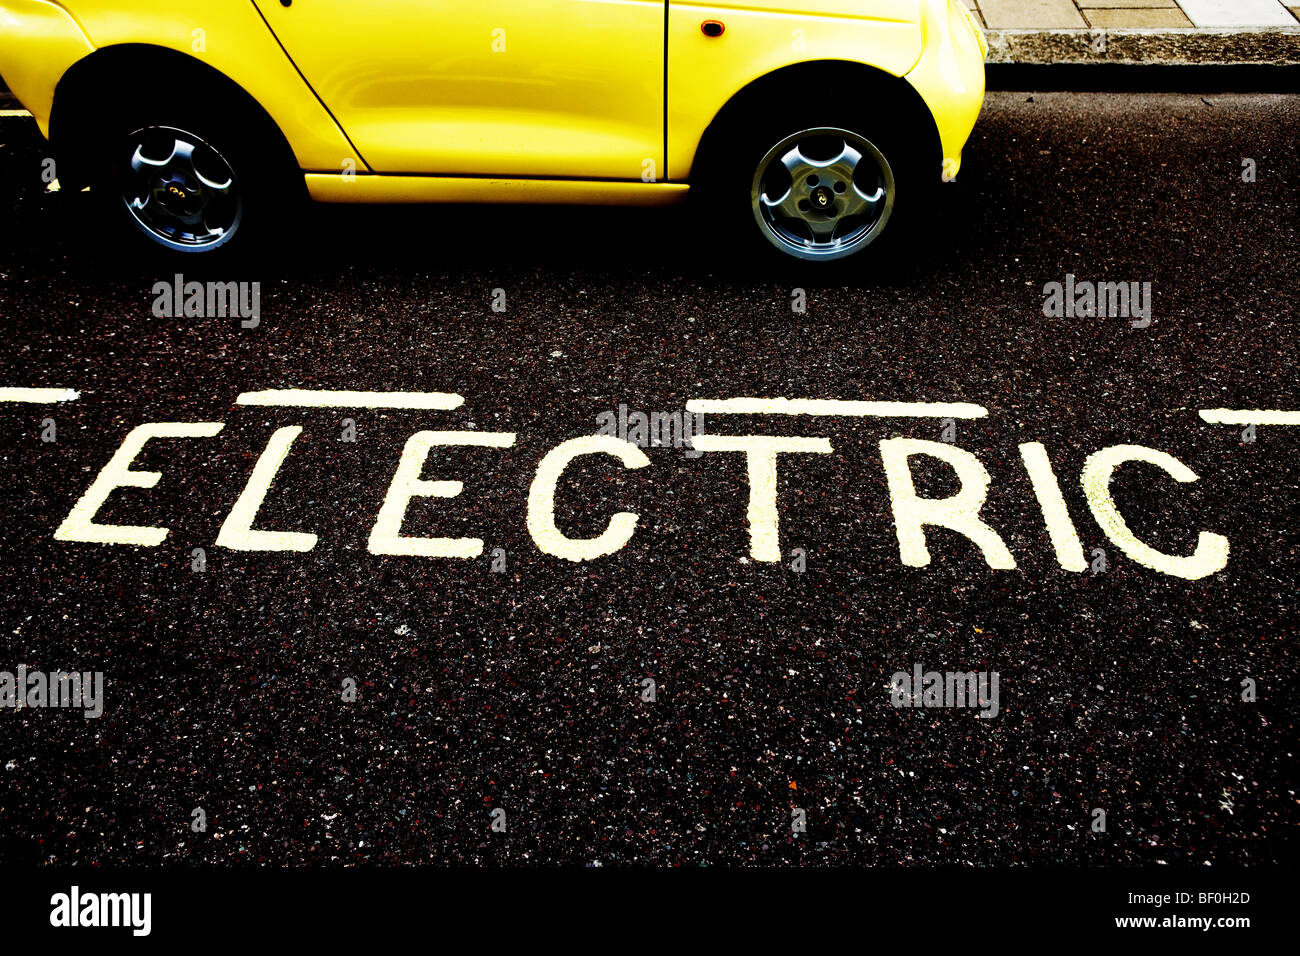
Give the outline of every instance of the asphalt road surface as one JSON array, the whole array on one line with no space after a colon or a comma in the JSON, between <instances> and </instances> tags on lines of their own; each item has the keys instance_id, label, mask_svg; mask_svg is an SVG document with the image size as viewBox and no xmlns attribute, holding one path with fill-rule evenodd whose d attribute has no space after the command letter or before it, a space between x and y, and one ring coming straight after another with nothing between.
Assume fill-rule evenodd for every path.
<instances>
[{"instance_id":1,"label":"asphalt road surface","mask_svg":"<svg viewBox=\"0 0 1300 956\"><path fill-rule=\"evenodd\" d=\"M909 259L825 279L718 256L707 220L685 210L323 209L292 217L261 258L184 269L186 280L258 283L258 319L155 316L155 282L173 282L173 267L135 260L92 218L90 197L45 191L42 143L30 119L1 119L0 387L73 389L75 400L0 404L0 670L103 672L102 717L51 708L0 709L0 861L7 863L867 863L1250 864L1276 862L1294 828L1300 427L1202 418L1202 409L1298 411L1295 309L1300 293L1297 199L1300 96L992 94L957 181ZM556 482L554 521L568 539L595 539L620 511L640 516L626 545L587 562L561 558L531 489L542 457L618 412L681 412L689 402L742 397L906 402L913 415L704 413L703 435L822 437L833 449L777 456L778 540L750 537L751 478L744 453L646 446L643 468L600 454L576 457ZM880 443L901 437L933 443L988 470L981 521L1012 558L947 527L925 527L930 564L908 564ZM516 435L510 447L434 446L418 476L464 484L453 499L413 485L400 530L408 538L481 539L479 558L374 555L367 546L409 437L426 430ZM91 543L54 537L130 431L147 423L221 423L208 437L154 438L132 468L162 473L156 487L112 489L95 522L170 529L158 545ZM237 550L215 543L274 432L299 426L252 527L318 536L311 550ZM890 675L917 667L999 675L996 717L986 708L895 707ZM1045 317L1051 282L1150 283L1151 317ZM237 405L239 394L268 389L451 393L465 399L456 409ZM917 496L979 495L978 479L924 454L909 459ZM1122 460L1090 499L1080 479L1089 456L1114 446L1142 446L1182 464ZM1019 447L1041 442L1064 502L1041 507Z\"/></svg>"}]
</instances>

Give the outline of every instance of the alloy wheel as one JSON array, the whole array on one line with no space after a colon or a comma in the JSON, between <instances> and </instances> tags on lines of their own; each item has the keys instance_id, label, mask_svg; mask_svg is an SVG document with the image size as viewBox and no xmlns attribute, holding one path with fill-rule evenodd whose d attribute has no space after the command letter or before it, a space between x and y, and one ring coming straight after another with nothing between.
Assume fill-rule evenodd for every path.
<instances>
[{"instance_id":1,"label":"alloy wheel","mask_svg":"<svg viewBox=\"0 0 1300 956\"><path fill-rule=\"evenodd\" d=\"M895 197L895 180L891 166L880 150L862 136L836 127L816 127L800 131L774 145L762 159L752 180L751 201L754 216L765 238L783 252L805 260L834 260L850 255L877 239L891 216Z\"/></svg>"},{"instance_id":2,"label":"alloy wheel","mask_svg":"<svg viewBox=\"0 0 1300 956\"><path fill-rule=\"evenodd\" d=\"M121 197L136 224L153 240L169 248L187 252L209 251L229 242L237 230L243 217L243 202L234 171L223 155L199 136L173 127L148 127L133 132L128 141L129 164L121 177Z\"/></svg>"}]
</instances>

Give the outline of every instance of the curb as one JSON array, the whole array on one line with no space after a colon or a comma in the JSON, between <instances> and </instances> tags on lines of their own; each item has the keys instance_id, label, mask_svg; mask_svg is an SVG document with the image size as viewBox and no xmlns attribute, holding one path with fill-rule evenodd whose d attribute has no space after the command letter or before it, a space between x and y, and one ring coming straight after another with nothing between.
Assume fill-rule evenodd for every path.
<instances>
[{"instance_id":1,"label":"curb","mask_svg":"<svg viewBox=\"0 0 1300 956\"><path fill-rule=\"evenodd\" d=\"M1300 27L1255 31L1195 28L1175 29L1067 29L1055 30L1005 29L984 31L989 44L988 64L1067 65L1087 64L1201 66L1300 65Z\"/></svg>"}]
</instances>

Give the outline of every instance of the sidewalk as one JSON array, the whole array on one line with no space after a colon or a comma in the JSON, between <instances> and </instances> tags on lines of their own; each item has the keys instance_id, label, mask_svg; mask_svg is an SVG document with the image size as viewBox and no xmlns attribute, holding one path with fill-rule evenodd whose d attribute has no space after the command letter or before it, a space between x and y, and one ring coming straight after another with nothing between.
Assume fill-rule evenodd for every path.
<instances>
[{"instance_id":1,"label":"sidewalk","mask_svg":"<svg viewBox=\"0 0 1300 956\"><path fill-rule=\"evenodd\" d=\"M1157 0L964 0L985 29L990 43L989 63L1025 63L1236 64L1300 64L1300 0Z\"/></svg>"}]
</instances>

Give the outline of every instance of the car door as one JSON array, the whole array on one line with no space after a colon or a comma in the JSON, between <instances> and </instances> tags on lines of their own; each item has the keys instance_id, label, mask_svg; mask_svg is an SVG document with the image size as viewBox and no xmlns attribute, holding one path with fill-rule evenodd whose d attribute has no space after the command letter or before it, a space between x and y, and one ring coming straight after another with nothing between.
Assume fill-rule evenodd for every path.
<instances>
[{"instance_id":1,"label":"car door","mask_svg":"<svg viewBox=\"0 0 1300 956\"><path fill-rule=\"evenodd\" d=\"M663 167L665 0L256 0L259 9L290 57L375 172L394 173L654 180Z\"/></svg>"}]
</instances>

